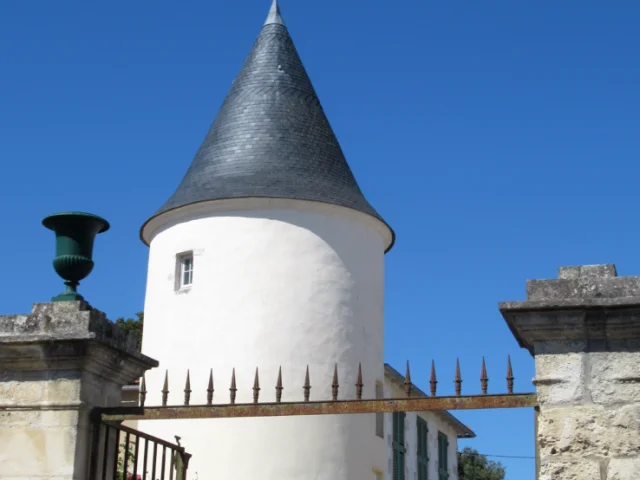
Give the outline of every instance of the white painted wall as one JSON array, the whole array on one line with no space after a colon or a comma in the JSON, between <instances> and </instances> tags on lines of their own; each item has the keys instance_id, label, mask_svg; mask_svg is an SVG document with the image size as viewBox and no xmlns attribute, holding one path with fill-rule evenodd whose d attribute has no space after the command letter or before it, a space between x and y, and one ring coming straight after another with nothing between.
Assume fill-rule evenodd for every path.
<instances>
[{"instance_id":1,"label":"white painted wall","mask_svg":"<svg viewBox=\"0 0 640 480\"><path fill-rule=\"evenodd\" d=\"M390 239L388 230L379 221L355 211L317 203L286 200L247 199L195 205L168 213L146 225L144 236L150 244L143 353L160 360L161 366L147 375L147 405L159 405L165 368L169 370L169 404L182 404L186 370L191 369L192 404L205 404L209 369L214 367L214 403L228 403L231 368L237 369L237 402L252 402L252 388L256 365L260 368L261 401L274 401L278 366L282 365L284 389L283 401L302 400L305 366L310 365L311 399L330 399L334 361L340 366L340 397L354 398L357 363L362 361L365 387L364 397L374 398L375 381L383 378L383 323L384 251ZM172 441L177 434L192 456L188 478L248 480L275 478L282 480L371 480L373 463L384 456L384 442L375 435L375 415L244 419L141 421L137 426L143 431ZM194 286L187 292L174 292L176 253L194 250Z\"/></svg>"},{"instance_id":2,"label":"white painted wall","mask_svg":"<svg viewBox=\"0 0 640 480\"><path fill-rule=\"evenodd\" d=\"M405 443L406 449L405 462L405 480L417 480L417 416L421 417L427 422L428 432L429 480L438 480L438 432L440 431L448 436L449 443L448 454L449 480L458 480L457 463L457 434L452 425L446 422L434 412L407 412L405 418ZM392 440L392 414L385 414L386 459L385 474L385 480L392 480L393 457ZM385 378L385 397L403 398L405 394L403 389Z\"/></svg>"}]
</instances>

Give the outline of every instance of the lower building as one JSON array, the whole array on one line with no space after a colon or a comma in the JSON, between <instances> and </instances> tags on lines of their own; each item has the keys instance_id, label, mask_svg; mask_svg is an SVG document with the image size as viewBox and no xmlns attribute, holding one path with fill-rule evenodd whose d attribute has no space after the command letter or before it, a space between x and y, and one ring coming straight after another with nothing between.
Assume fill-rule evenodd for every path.
<instances>
[{"instance_id":1,"label":"lower building","mask_svg":"<svg viewBox=\"0 0 640 480\"><path fill-rule=\"evenodd\" d=\"M475 433L447 411L435 411L433 412L400 412L389 414L376 414L375 434L386 444L386 458L373 467L373 480L458 480L457 450L457 438L475 438ZM405 377L388 364L385 364L384 385L377 388L377 396L388 398L401 398L405 396L404 385ZM425 392L413 384L411 396L416 397L428 396Z\"/></svg>"}]
</instances>

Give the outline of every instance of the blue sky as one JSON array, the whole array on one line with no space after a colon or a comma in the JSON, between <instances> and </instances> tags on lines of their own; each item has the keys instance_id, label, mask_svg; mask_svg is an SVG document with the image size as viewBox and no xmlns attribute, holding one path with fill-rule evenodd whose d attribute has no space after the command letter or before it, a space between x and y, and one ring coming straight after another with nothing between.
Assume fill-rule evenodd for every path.
<instances>
[{"instance_id":1,"label":"blue sky","mask_svg":"<svg viewBox=\"0 0 640 480\"><path fill-rule=\"evenodd\" d=\"M517 391L532 391L533 361L511 336L496 307L499 301L524 299L526 278L555 278L558 265L616 263L621 275L640 274L637 225L640 82L638 55L640 6L636 1L486 1L482 2L325 0L318 2L281 1L283 15L363 192L397 232L397 244L387 256L386 299L386 358L399 370L409 358L414 381L426 389L431 359L436 359L442 393L453 392L455 358L460 357L466 393L478 393L481 358L486 355L492 392L503 392L507 353L513 356ZM33 302L48 301L62 286L51 267L54 236L40 225L41 218L56 211L84 210L107 217L113 228L96 242L96 269L80 289L94 306L114 317L132 315L143 307L148 249L138 239L139 226L174 192L253 43L269 8L269 0L92 2L83 1L3 0L0 4L0 92L0 148L4 233L0 238L3 263L1 314L27 312ZM486 454L533 456L532 411L460 412L479 437L466 443ZM526 459L500 459L508 468L508 480L533 480L534 462Z\"/></svg>"}]
</instances>

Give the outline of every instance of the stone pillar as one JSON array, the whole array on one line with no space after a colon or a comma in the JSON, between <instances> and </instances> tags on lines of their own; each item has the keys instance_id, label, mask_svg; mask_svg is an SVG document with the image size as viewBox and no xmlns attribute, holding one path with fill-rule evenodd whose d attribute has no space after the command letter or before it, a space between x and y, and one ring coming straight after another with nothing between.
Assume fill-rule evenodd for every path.
<instances>
[{"instance_id":1,"label":"stone pillar","mask_svg":"<svg viewBox=\"0 0 640 480\"><path fill-rule=\"evenodd\" d=\"M500 303L500 310L521 347L528 349L535 358L536 375L534 381L539 401L537 438L540 455L539 480L640 480L640 277L618 277L614 264L573 267L560 267L558 279L527 281L527 301Z\"/></svg>"},{"instance_id":2,"label":"stone pillar","mask_svg":"<svg viewBox=\"0 0 640 480\"><path fill-rule=\"evenodd\" d=\"M141 376L149 368L157 366L158 362L137 352L134 338L129 338L101 312L90 307L86 302L35 303L31 314L0 316L0 479L52 478L58 480L87 480L90 457L92 427L89 413L93 407L116 406L120 404L122 387Z\"/></svg>"}]
</instances>

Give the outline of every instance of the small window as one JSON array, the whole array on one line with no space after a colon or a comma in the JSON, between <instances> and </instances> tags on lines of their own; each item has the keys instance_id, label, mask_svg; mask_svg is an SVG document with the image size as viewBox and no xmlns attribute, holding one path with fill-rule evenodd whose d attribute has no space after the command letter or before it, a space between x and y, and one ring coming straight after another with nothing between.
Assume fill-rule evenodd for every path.
<instances>
[{"instance_id":1,"label":"small window","mask_svg":"<svg viewBox=\"0 0 640 480\"><path fill-rule=\"evenodd\" d=\"M193 273L194 267L193 260L193 256L192 252L187 252L189 253L184 253L177 256L177 280L176 285L177 289L181 289L188 288L193 284Z\"/></svg>"},{"instance_id":2,"label":"small window","mask_svg":"<svg viewBox=\"0 0 640 480\"><path fill-rule=\"evenodd\" d=\"M384 439L384 413L376 413L375 424L376 431L376 435ZM383 399L384 395L383 384L380 382L376 382L375 393L375 399Z\"/></svg>"}]
</instances>

